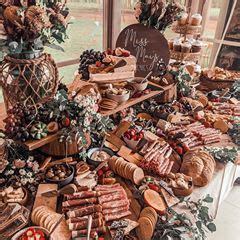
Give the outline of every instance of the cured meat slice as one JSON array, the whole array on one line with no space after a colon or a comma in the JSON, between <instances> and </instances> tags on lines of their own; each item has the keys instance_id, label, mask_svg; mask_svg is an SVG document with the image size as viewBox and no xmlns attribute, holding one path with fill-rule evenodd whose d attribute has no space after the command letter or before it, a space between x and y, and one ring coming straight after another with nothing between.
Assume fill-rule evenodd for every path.
<instances>
[{"instance_id":1,"label":"cured meat slice","mask_svg":"<svg viewBox=\"0 0 240 240\"><path fill-rule=\"evenodd\" d=\"M91 237L96 237L95 233L96 235L96 233L103 234L106 232L106 227L104 226L96 228L92 228L90 233ZM86 236L87 234L87 229L82 230L72 231L72 238L74 239L78 237Z\"/></svg>"},{"instance_id":2,"label":"cured meat slice","mask_svg":"<svg viewBox=\"0 0 240 240\"><path fill-rule=\"evenodd\" d=\"M164 155L164 158L169 158L171 155L173 150L171 149L173 148L169 148Z\"/></svg>"},{"instance_id":3,"label":"cured meat slice","mask_svg":"<svg viewBox=\"0 0 240 240\"><path fill-rule=\"evenodd\" d=\"M142 148L139 153L143 155L146 154L148 147L148 141L147 144L146 142Z\"/></svg>"},{"instance_id":4,"label":"cured meat slice","mask_svg":"<svg viewBox=\"0 0 240 240\"><path fill-rule=\"evenodd\" d=\"M126 205L129 206L129 200L127 199L123 199L125 200L121 200L112 202L107 202L102 204L102 208L105 209L121 207L126 206Z\"/></svg>"},{"instance_id":5,"label":"cured meat slice","mask_svg":"<svg viewBox=\"0 0 240 240\"><path fill-rule=\"evenodd\" d=\"M87 220L89 215L85 215L87 216L79 217L70 218L66 221L69 223L73 223L80 222ZM92 218L94 219L98 218L102 218L103 217L102 213L98 212L91 214Z\"/></svg>"},{"instance_id":6,"label":"cured meat slice","mask_svg":"<svg viewBox=\"0 0 240 240\"><path fill-rule=\"evenodd\" d=\"M87 215L89 215L96 212L101 212L102 210L102 206L100 205L92 205L88 206L85 206L72 211L69 211L67 214L67 215L69 218L72 217L81 217Z\"/></svg>"},{"instance_id":7,"label":"cured meat slice","mask_svg":"<svg viewBox=\"0 0 240 240\"><path fill-rule=\"evenodd\" d=\"M158 171L160 172L157 172L161 175L163 175L163 174L165 170L169 164L169 159L165 159L162 165L159 169Z\"/></svg>"},{"instance_id":8,"label":"cured meat slice","mask_svg":"<svg viewBox=\"0 0 240 240\"><path fill-rule=\"evenodd\" d=\"M102 191L115 189L121 187L119 183L115 183L117 184L109 185L97 185L95 188L96 191Z\"/></svg>"},{"instance_id":9,"label":"cured meat slice","mask_svg":"<svg viewBox=\"0 0 240 240\"><path fill-rule=\"evenodd\" d=\"M97 198L95 197L96 198L92 198L78 199L68 200L62 203L62 205L63 207L76 206L89 204L93 204L97 203Z\"/></svg>"},{"instance_id":10,"label":"cured meat slice","mask_svg":"<svg viewBox=\"0 0 240 240\"><path fill-rule=\"evenodd\" d=\"M201 125L203 124L197 121L195 122L190 124L186 127L192 127Z\"/></svg>"},{"instance_id":11,"label":"cured meat slice","mask_svg":"<svg viewBox=\"0 0 240 240\"><path fill-rule=\"evenodd\" d=\"M79 230L86 229L88 225L88 219L85 220L85 221L73 223L69 223L69 230ZM94 228L103 226L104 223L102 218L96 218L98 219L93 219L92 223L92 227Z\"/></svg>"},{"instance_id":12,"label":"cured meat slice","mask_svg":"<svg viewBox=\"0 0 240 240\"><path fill-rule=\"evenodd\" d=\"M117 213L118 212L126 211L130 208L129 207L128 205L124 206L111 209L103 209L103 213L104 215L109 214Z\"/></svg>"},{"instance_id":13,"label":"cured meat slice","mask_svg":"<svg viewBox=\"0 0 240 240\"><path fill-rule=\"evenodd\" d=\"M121 212L114 213L112 214L108 214L104 216L105 218L105 220L106 222L115 220L125 217L132 214L131 213L130 211L123 211Z\"/></svg>"},{"instance_id":14,"label":"cured meat slice","mask_svg":"<svg viewBox=\"0 0 240 240\"><path fill-rule=\"evenodd\" d=\"M98 198L100 204L104 204L102 203L113 201L126 199L126 194L124 190L117 192L106 195L104 195L100 197L99 196L99 200Z\"/></svg>"},{"instance_id":15,"label":"cured meat slice","mask_svg":"<svg viewBox=\"0 0 240 240\"><path fill-rule=\"evenodd\" d=\"M163 171L163 175L168 175L170 173L174 163L174 161L170 161L165 171L164 173Z\"/></svg>"},{"instance_id":16,"label":"cured meat slice","mask_svg":"<svg viewBox=\"0 0 240 240\"><path fill-rule=\"evenodd\" d=\"M67 194L63 196L66 197L67 200L77 199L88 198L96 197L97 196L97 192L95 191L81 191L83 192L78 192L71 194Z\"/></svg>"},{"instance_id":17,"label":"cured meat slice","mask_svg":"<svg viewBox=\"0 0 240 240\"><path fill-rule=\"evenodd\" d=\"M220 141L220 138L214 138L212 139L206 140L205 139L204 144L209 144L216 143Z\"/></svg>"},{"instance_id":18,"label":"cured meat slice","mask_svg":"<svg viewBox=\"0 0 240 240\"><path fill-rule=\"evenodd\" d=\"M149 145L147 151L148 152L149 152L154 148L157 143L158 145L158 140L154 140L153 142L149 143Z\"/></svg>"},{"instance_id":19,"label":"cured meat slice","mask_svg":"<svg viewBox=\"0 0 240 240\"><path fill-rule=\"evenodd\" d=\"M187 146L191 148L194 147L202 145L204 143L201 141L196 141L192 142Z\"/></svg>"},{"instance_id":20,"label":"cured meat slice","mask_svg":"<svg viewBox=\"0 0 240 240\"><path fill-rule=\"evenodd\" d=\"M85 186L78 186L77 188L78 192L84 191L88 191L89 189L89 187Z\"/></svg>"}]
</instances>

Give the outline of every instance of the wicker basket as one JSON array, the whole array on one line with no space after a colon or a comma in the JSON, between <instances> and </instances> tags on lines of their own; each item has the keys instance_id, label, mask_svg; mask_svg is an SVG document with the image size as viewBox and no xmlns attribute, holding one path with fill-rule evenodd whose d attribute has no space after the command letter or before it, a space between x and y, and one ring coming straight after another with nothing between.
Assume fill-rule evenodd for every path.
<instances>
[{"instance_id":1,"label":"wicker basket","mask_svg":"<svg viewBox=\"0 0 240 240\"><path fill-rule=\"evenodd\" d=\"M71 156L77 154L81 152L81 148L79 147L82 147L77 144L77 141L75 141L71 144L67 144L64 142L59 142L58 138L57 140L45 145L41 148L41 151L46 154L52 156L62 157ZM89 134L84 135L86 136L87 144L83 147L88 148L91 144L91 138Z\"/></svg>"},{"instance_id":2,"label":"wicker basket","mask_svg":"<svg viewBox=\"0 0 240 240\"><path fill-rule=\"evenodd\" d=\"M171 59L173 59L181 61L194 61L194 62L199 60L201 55L201 52L192 53L190 52L191 53L176 52L171 50L170 53Z\"/></svg>"},{"instance_id":3,"label":"wicker basket","mask_svg":"<svg viewBox=\"0 0 240 240\"><path fill-rule=\"evenodd\" d=\"M154 98L157 103L169 103L177 99L177 84L175 83L171 85L173 86L172 87L166 90L161 94Z\"/></svg>"},{"instance_id":4,"label":"wicker basket","mask_svg":"<svg viewBox=\"0 0 240 240\"><path fill-rule=\"evenodd\" d=\"M0 84L3 89L5 101L7 108L9 104L14 105L18 102L22 102L25 101L28 105L33 105L46 102L55 95L58 87L59 80L59 76L57 67L50 54L42 54L39 58L29 59L16 59L6 55L0 68Z\"/></svg>"},{"instance_id":5,"label":"wicker basket","mask_svg":"<svg viewBox=\"0 0 240 240\"><path fill-rule=\"evenodd\" d=\"M204 85L204 87L208 88L206 89L210 91L215 90L219 90L227 88L231 88L234 83L237 80L225 80L217 79L211 80L213 79L208 78L205 76L201 75L200 78L201 85Z\"/></svg>"},{"instance_id":6,"label":"wicker basket","mask_svg":"<svg viewBox=\"0 0 240 240\"><path fill-rule=\"evenodd\" d=\"M202 26L198 26L188 25L190 24L181 26L177 24L174 24L172 27L172 29L175 33L184 34L196 35L201 34Z\"/></svg>"}]
</instances>

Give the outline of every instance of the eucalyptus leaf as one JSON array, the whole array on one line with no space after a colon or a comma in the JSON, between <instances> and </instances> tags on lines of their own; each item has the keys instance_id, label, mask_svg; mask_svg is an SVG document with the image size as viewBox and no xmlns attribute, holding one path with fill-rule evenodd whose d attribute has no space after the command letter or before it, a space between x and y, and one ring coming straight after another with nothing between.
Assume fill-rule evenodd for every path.
<instances>
[{"instance_id":1,"label":"eucalyptus leaf","mask_svg":"<svg viewBox=\"0 0 240 240\"><path fill-rule=\"evenodd\" d=\"M213 223L209 223L207 226L207 227L211 232L215 232L216 230L216 225Z\"/></svg>"}]
</instances>

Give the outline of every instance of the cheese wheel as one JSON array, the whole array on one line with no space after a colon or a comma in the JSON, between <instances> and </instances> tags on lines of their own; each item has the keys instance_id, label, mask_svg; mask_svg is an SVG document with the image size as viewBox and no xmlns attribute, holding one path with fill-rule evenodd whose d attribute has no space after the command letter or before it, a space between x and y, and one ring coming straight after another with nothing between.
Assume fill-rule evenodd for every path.
<instances>
[{"instance_id":1,"label":"cheese wheel","mask_svg":"<svg viewBox=\"0 0 240 240\"><path fill-rule=\"evenodd\" d=\"M160 214L165 214L166 209L166 205L162 197L156 191L149 189L147 189L144 193L144 200L146 204L147 204L156 210Z\"/></svg>"}]
</instances>

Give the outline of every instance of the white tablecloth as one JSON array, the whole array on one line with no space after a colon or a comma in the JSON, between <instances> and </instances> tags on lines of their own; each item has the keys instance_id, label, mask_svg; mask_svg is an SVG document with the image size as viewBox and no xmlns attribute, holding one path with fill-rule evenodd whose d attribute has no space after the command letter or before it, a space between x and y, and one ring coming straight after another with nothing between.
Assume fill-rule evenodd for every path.
<instances>
[{"instance_id":1,"label":"white tablecloth","mask_svg":"<svg viewBox=\"0 0 240 240\"><path fill-rule=\"evenodd\" d=\"M204 198L208 193L214 200L212 206L210 206L211 216L216 217L219 208L221 204L226 198L230 192L236 179L240 176L240 165L232 164L234 163L229 163L224 165L219 163L217 163L215 172L213 178L207 186L203 187L195 188L192 194L191 195L191 199L195 201L196 201L201 198Z\"/></svg>"}]
</instances>

